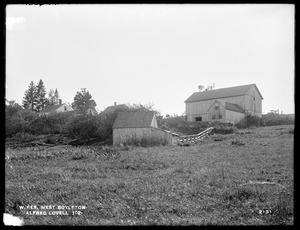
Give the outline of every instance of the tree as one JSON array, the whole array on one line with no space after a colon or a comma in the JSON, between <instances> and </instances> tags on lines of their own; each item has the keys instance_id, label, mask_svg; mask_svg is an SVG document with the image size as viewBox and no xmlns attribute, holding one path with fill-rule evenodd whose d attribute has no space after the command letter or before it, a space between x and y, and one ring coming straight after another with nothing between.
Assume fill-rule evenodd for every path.
<instances>
[{"instance_id":1,"label":"tree","mask_svg":"<svg viewBox=\"0 0 300 230\"><path fill-rule=\"evenodd\" d=\"M5 105L5 113L6 117L12 118L11 117L17 112L23 110L22 106L17 103L16 104L14 100L10 101L6 100L9 104L10 105Z\"/></svg>"},{"instance_id":2,"label":"tree","mask_svg":"<svg viewBox=\"0 0 300 230\"><path fill-rule=\"evenodd\" d=\"M58 104L59 94L57 90L57 87L54 92L53 88L52 90L51 88L48 94L48 106L53 106Z\"/></svg>"},{"instance_id":3,"label":"tree","mask_svg":"<svg viewBox=\"0 0 300 230\"><path fill-rule=\"evenodd\" d=\"M200 85L199 84L198 89L200 92L204 91L208 91L213 89L214 87L215 89L215 83L213 83L210 85L205 87L204 85Z\"/></svg>"},{"instance_id":4,"label":"tree","mask_svg":"<svg viewBox=\"0 0 300 230\"><path fill-rule=\"evenodd\" d=\"M205 86L204 85L200 85L199 84L198 89L200 92L204 90Z\"/></svg>"},{"instance_id":5,"label":"tree","mask_svg":"<svg viewBox=\"0 0 300 230\"><path fill-rule=\"evenodd\" d=\"M22 103L24 108L27 109L31 109L33 111L37 111L36 107L37 101L37 90L36 86L35 86L33 81L31 81L29 86L28 90L25 91L25 94Z\"/></svg>"},{"instance_id":6,"label":"tree","mask_svg":"<svg viewBox=\"0 0 300 230\"><path fill-rule=\"evenodd\" d=\"M97 104L96 103L92 98L91 94L85 89L87 88L83 88L82 87L81 92L77 92L77 93L74 98L74 102L72 103L72 107L73 109L77 109L84 113L86 113L87 109L91 108L95 108Z\"/></svg>"},{"instance_id":7,"label":"tree","mask_svg":"<svg viewBox=\"0 0 300 230\"><path fill-rule=\"evenodd\" d=\"M212 85L206 87L205 91L208 91L213 89L214 87L215 89L215 83L212 83Z\"/></svg>"},{"instance_id":8,"label":"tree","mask_svg":"<svg viewBox=\"0 0 300 230\"><path fill-rule=\"evenodd\" d=\"M56 103L57 105L58 103L58 101L60 97L58 91L56 87L54 94L54 96Z\"/></svg>"},{"instance_id":9,"label":"tree","mask_svg":"<svg viewBox=\"0 0 300 230\"><path fill-rule=\"evenodd\" d=\"M46 105L48 101L48 99L46 97L46 90L43 82L41 78L40 80L36 87L36 107L37 111L42 111L44 110Z\"/></svg>"}]
</instances>

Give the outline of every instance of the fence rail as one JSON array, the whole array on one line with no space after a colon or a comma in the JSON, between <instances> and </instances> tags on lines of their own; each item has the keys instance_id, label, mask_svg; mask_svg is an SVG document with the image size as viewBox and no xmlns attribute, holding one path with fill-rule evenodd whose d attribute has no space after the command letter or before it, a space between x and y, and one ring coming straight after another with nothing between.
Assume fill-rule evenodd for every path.
<instances>
[{"instance_id":1,"label":"fence rail","mask_svg":"<svg viewBox=\"0 0 300 230\"><path fill-rule=\"evenodd\" d=\"M188 142L188 141L192 142L202 139L210 133L213 129L213 127L211 127L197 134L190 135L186 135L180 136L179 134L173 133L169 131L165 131L173 135L174 136L178 137L180 142Z\"/></svg>"}]
</instances>

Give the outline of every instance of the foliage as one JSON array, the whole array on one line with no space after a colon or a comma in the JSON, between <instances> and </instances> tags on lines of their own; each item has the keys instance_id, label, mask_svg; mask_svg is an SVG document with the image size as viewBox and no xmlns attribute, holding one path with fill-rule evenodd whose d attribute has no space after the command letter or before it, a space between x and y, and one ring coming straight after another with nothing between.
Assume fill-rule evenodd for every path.
<instances>
[{"instance_id":1,"label":"foliage","mask_svg":"<svg viewBox=\"0 0 300 230\"><path fill-rule=\"evenodd\" d=\"M32 131L36 134L55 134L62 133L67 123L71 118L71 115L68 113L55 113L53 114L47 115L43 115L31 122L30 126Z\"/></svg>"},{"instance_id":2,"label":"foliage","mask_svg":"<svg viewBox=\"0 0 300 230\"><path fill-rule=\"evenodd\" d=\"M23 110L22 106L17 103L16 104L14 100L11 101L8 101L9 105L5 105L5 113L6 117L12 118L11 117L17 112Z\"/></svg>"},{"instance_id":3,"label":"foliage","mask_svg":"<svg viewBox=\"0 0 300 230\"><path fill-rule=\"evenodd\" d=\"M262 126L264 125L264 121L260 118L256 116L249 114L247 114L244 119L243 118L240 122L239 121L236 125L237 128L242 129L240 128L245 128L255 126L255 127Z\"/></svg>"},{"instance_id":4,"label":"foliage","mask_svg":"<svg viewBox=\"0 0 300 230\"><path fill-rule=\"evenodd\" d=\"M13 104L6 106L5 113L5 123L6 137L10 137L15 134L19 132L22 133L31 133L32 131L30 125L31 121L32 121L37 118L37 114L29 109L22 109L17 103L13 103Z\"/></svg>"},{"instance_id":5,"label":"foliage","mask_svg":"<svg viewBox=\"0 0 300 230\"><path fill-rule=\"evenodd\" d=\"M74 117L72 117L66 125L64 132L69 136L75 138L88 139L92 137L97 137L101 136L101 126L102 124L100 116L96 116L83 114L81 114Z\"/></svg>"},{"instance_id":6,"label":"foliage","mask_svg":"<svg viewBox=\"0 0 300 230\"><path fill-rule=\"evenodd\" d=\"M294 124L295 122L295 118L293 114L291 115L277 114L273 113L269 113L267 114L262 116L262 118L266 126L281 125L285 125Z\"/></svg>"},{"instance_id":7,"label":"foliage","mask_svg":"<svg viewBox=\"0 0 300 230\"><path fill-rule=\"evenodd\" d=\"M31 204L44 205L84 205L83 215L61 216L46 215L40 218L33 215L27 215L25 219L25 225L96 225L217 225L266 225L294 225L294 166L293 136L287 132L294 126L286 127L261 127L243 135L235 134L226 136L225 142L205 142L184 148L177 146L163 146L147 148L137 147L126 151L107 146L97 146L71 147L61 146L57 148L36 147L17 149L5 149L5 212L21 216L25 215L18 206ZM245 146L237 146L229 144L238 137ZM258 213L263 210L271 210L271 213ZM250 181L256 181L262 184L251 184ZM284 188L271 184L280 183Z\"/></svg>"},{"instance_id":8,"label":"foliage","mask_svg":"<svg viewBox=\"0 0 300 230\"><path fill-rule=\"evenodd\" d=\"M17 133L11 137L15 140L19 140L17 141L24 142L31 141L35 139L35 135L27 133L19 132Z\"/></svg>"},{"instance_id":9,"label":"foliage","mask_svg":"<svg viewBox=\"0 0 300 230\"><path fill-rule=\"evenodd\" d=\"M257 127L260 126L268 126L281 125L285 125L294 124L294 122L295 120L293 115L286 115L274 113L269 113L265 115L264 115L260 118L256 116L250 115L252 114L247 114L245 118L238 123L236 125L237 128L245 128L253 126Z\"/></svg>"},{"instance_id":10,"label":"foliage","mask_svg":"<svg viewBox=\"0 0 300 230\"><path fill-rule=\"evenodd\" d=\"M57 90L57 87L54 92L53 88L52 90L51 88L48 94L48 101L47 106L54 106L58 104L59 94Z\"/></svg>"},{"instance_id":11,"label":"foliage","mask_svg":"<svg viewBox=\"0 0 300 230\"><path fill-rule=\"evenodd\" d=\"M226 123L216 122L215 124L214 122L212 126L215 128L212 130L212 133L219 134L228 134L235 133L237 130L237 128L230 123Z\"/></svg>"},{"instance_id":12,"label":"foliage","mask_svg":"<svg viewBox=\"0 0 300 230\"><path fill-rule=\"evenodd\" d=\"M85 113L88 108L95 108L97 104L96 103L92 98L91 94L85 89L87 88L83 88L82 87L81 92L77 92L77 93L74 98L74 102L72 103L72 107L73 109L77 109Z\"/></svg>"},{"instance_id":13,"label":"foliage","mask_svg":"<svg viewBox=\"0 0 300 230\"><path fill-rule=\"evenodd\" d=\"M46 90L43 82L41 78L40 80L36 87L36 110L38 111L42 111L46 108L45 107L48 103L48 99L46 97Z\"/></svg>"},{"instance_id":14,"label":"foliage","mask_svg":"<svg viewBox=\"0 0 300 230\"><path fill-rule=\"evenodd\" d=\"M211 89L215 88L215 83L212 83L212 84L205 87L204 85L199 85L198 88L199 92L213 90Z\"/></svg>"},{"instance_id":15,"label":"foliage","mask_svg":"<svg viewBox=\"0 0 300 230\"><path fill-rule=\"evenodd\" d=\"M24 109L31 109L33 111L37 111L36 104L37 106L37 89L33 81L31 81L29 86L28 90L25 91L24 100L22 101Z\"/></svg>"},{"instance_id":16,"label":"foliage","mask_svg":"<svg viewBox=\"0 0 300 230\"><path fill-rule=\"evenodd\" d=\"M160 138L152 137L150 138L146 136L142 136L141 138L135 138L137 137L133 135L133 136L127 139L126 140L124 143L126 146L139 146L143 147L158 146L160 145L163 146L168 144L167 140L163 139L162 141Z\"/></svg>"}]
</instances>

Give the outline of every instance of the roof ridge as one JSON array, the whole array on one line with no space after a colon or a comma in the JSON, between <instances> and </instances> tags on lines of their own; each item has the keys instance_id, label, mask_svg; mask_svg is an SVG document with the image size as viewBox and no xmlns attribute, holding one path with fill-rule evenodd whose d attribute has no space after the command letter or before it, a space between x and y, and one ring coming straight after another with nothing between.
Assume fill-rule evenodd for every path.
<instances>
[{"instance_id":1,"label":"roof ridge","mask_svg":"<svg viewBox=\"0 0 300 230\"><path fill-rule=\"evenodd\" d=\"M246 95L250 88L253 87L257 90L262 99L264 99L263 98L258 89L256 85L257 84L246 84L248 85L243 85L230 87L217 89L209 90L207 91L195 92L189 97L184 101L185 103L190 102L200 101L207 100L219 99L229 97Z\"/></svg>"}]
</instances>

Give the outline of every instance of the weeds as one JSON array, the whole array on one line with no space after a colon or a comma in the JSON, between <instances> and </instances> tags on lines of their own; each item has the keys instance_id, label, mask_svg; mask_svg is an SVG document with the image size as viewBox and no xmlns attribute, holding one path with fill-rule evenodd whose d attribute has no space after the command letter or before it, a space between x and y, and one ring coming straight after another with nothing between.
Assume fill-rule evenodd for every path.
<instances>
[{"instance_id":1,"label":"weeds","mask_svg":"<svg viewBox=\"0 0 300 230\"><path fill-rule=\"evenodd\" d=\"M209 141L186 148L175 146L155 146L147 148L130 145L116 146L87 146L62 148L33 148L13 149L7 148L5 154L5 212L14 214L18 212L23 216L18 207L24 205L86 205L87 207L82 216L63 217L55 216L25 216L25 225L186 225L293 225L293 136L287 133L292 127L285 127L279 132L286 132L278 138L271 126L263 129L256 129L251 132L251 141L248 135L243 136L236 134L226 135L226 140L222 143ZM246 145L241 148L231 147L231 142L238 139ZM268 142L268 149L257 143ZM259 210L272 210L267 213L261 214Z\"/></svg>"},{"instance_id":2,"label":"weeds","mask_svg":"<svg viewBox=\"0 0 300 230\"><path fill-rule=\"evenodd\" d=\"M168 144L168 141L165 139L161 139L154 136L150 137L146 136L142 136L141 138L138 138L134 135L132 135L132 136L126 139L124 143L126 147L127 146L139 146L143 147L160 146L164 146Z\"/></svg>"}]
</instances>

